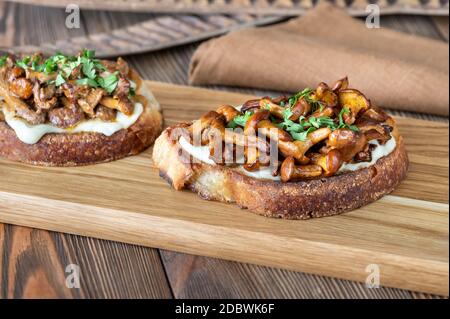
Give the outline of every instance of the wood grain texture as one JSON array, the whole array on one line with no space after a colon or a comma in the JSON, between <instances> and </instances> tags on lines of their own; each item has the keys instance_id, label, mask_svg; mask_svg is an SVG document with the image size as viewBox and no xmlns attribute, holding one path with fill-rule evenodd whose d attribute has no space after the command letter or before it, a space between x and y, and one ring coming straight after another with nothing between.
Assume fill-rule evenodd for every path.
<instances>
[{"instance_id":1,"label":"wood grain texture","mask_svg":"<svg viewBox=\"0 0 450 319\"><path fill-rule=\"evenodd\" d=\"M102 10L137 11L181 13L199 13L203 14L220 13L234 14L243 12L247 13L258 14L297 15L303 14L316 5L318 1L312 0L260 0L256 1L250 0L227 0L229 1L217 0L200 1L192 0L112 0L79 0L75 1L81 8ZM392 1L382 0L377 2L384 14L402 13L417 14L437 14L448 15L448 0L430 0L426 1L414 0L396 0ZM366 0L354 0L350 1L338 0L332 0L336 5L346 9L350 14L358 16L365 15L365 9L367 5L374 2ZM75 2L71 0L7 0L13 2L60 7Z\"/></svg>"},{"instance_id":2,"label":"wood grain texture","mask_svg":"<svg viewBox=\"0 0 450 319\"><path fill-rule=\"evenodd\" d=\"M0 187L0 221L5 222L173 250L343 278L364 282L367 275L365 269L368 264L378 264L382 272L381 279L382 285L442 294L448 294L448 144L448 125L417 120L399 118L398 123L410 155L412 180L408 179L391 195L365 207L339 216L308 221L290 221L264 218L240 209L233 205L204 201L192 193L172 191L159 177L156 170L151 168L150 151L121 161L89 167L52 169L31 167L1 160L0 173L3 177ZM222 103L238 104L250 97L238 94L151 82L151 87L162 106L167 125L191 120ZM433 192L427 192L416 183L428 183L431 175L433 180ZM409 127L414 127L416 134L410 135Z\"/></svg>"},{"instance_id":3,"label":"wood grain texture","mask_svg":"<svg viewBox=\"0 0 450 319\"><path fill-rule=\"evenodd\" d=\"M272 268L234 262L213 258L194 256L162 250L161 254L171 283L178 278L180 272L186 273L174 292L175 297L191 297L236 296L247 298L257 295L268 294L274 297L301 298L307 296L313 297L322 295L328 298L391 298L395 296L399 298L425 298L431 296L396 289L382 288L370 291L357 282L348 281ZM147 14L81 10L81 29L68 29L59 27L64 24L65 14L63 9L37 7L0 2L0 46L5 46L46 43L72 37L78 37L124 27L147 20L155 15ZM198 44L191 44L157 52L128 57L129 61L147 78L162 81L183 84L187 83L186 73L190 58ZM98 240L84 237L52 232L48 232L52 237L56 236L66 241L71 241L73 251L88 256L86 264L96 263L100 255L126 254L136 246L107 241L96 247L96 255L91 252L93 246L90 242ZM413 34L444 40L448 40L439 33L433 18L420 16L381 16L381 26ZM431 115L400 112L394 114L403 115L447 123L449 119ZM260 95L275 94L274 92L246 89L214 86L213 88ZM41 258L38 254L31 254L26 264L24 259L17 260L18 267L27 267L31 264L37 264ZM116 293L137 289L133 287L134 281L123 283ZM140 269L130 267L124 270L126 276L135 277L140 273ZM0 244L0 262L15 252L10 250L5 251ZM64 256L72 253L63 245L58 245L58 254ZM0 242L12 236L12 231L0 232ZM94 298L103 294L92 286L89 296ZM41 280L39 288L43 291L49 283ZM53 266L41 263L41 267L49 267L49 272L53 272ZM442 17L443 23L448 28L448 17ZM142 248L143 254L149 254L152 249ZM26 236L15 236L16 240L25 240ZM150 260L155 268L159 262ZM124 249L119 251L115 248L117 244ZM183 261L195 258L195 263ZM177 261L176 266L169 261ZM2 282L0 290L4 291ZM18 229L22 227L12 226Z\"/></svg>"},{"instance_id":4,"label":"wood grain texture","mask_svg":"<svg viewBox=\"0 0 450 319\"><path fill-rule=\"evenodd\" d=\"M157 17L125 27L116 29L106 32L98 33L85 36L73 37L57 41L53 43L42 43L38 46L29 45L8 47L2 48L11 52L31 53L38 51L51 56L56 51L74 55L82 48L88 48L96 50L96 56L100 58L120 56L149 52L193 42L220 35L233 30L272 23L280 21L283 17L260 17L249 15L242 15L230 16L224 15L198 16L188 15L170 16L166 15Z\"/></svg>"},{"instance_id":5,"label":"wood grain texture","mask_svg":"<svg viewBox=\"0 0 450 319\"><path fill-rule=\"evenodd\" d=\"M210 297L208 298L271 298L330 299L361 298L368 299L391 298L417 298L422 299L427 298L444 298L438 296L384 287L369 290L364 284L351 281L285 270L281 269L235 262L162 250L163 259L175 298L185 299Z\"/></svg>"},{"instance_id":6,"label":"wood grain texture","mask_svg":"<svg viewBox=\"0 0 450 319\"><path fill-rule=\"evenodd\" d=\"M65 235L36 229L0 224L0 245L2 253L0 259L0 298L172 298L169 286L165 280L165 274L157 251L146 248L90 238L81 238L77 236ZM66 279L70 272L66 272L67 265L75 265L79 267L80 279L80 288L67 288Z\"/></svg>"},{"instance_id":7,"label":"wood grain texture","mask_svg":"<svg viewBox=\"0 0 450 319\"><path fill-rule=\"evenodd\" d=\"M433 21L436 27L443 39L445 39L448 43L449 37L449 21L448 17L433 17Z\"/></svg>"}]
</instances>

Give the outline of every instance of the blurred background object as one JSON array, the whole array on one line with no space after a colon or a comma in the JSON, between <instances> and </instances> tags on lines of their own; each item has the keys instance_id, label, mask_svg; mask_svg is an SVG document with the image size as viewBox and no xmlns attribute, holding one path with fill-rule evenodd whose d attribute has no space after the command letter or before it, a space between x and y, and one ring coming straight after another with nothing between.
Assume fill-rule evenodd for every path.
<instances>
[{"instance_id":1,"label":"blurred background object","mask_svg":"<svg viewBox=\"0 0 450 319\"><path fill-rule=\"evenodd\" d=\"M147 18L141 22L129 25L108 31L85 36L73 37L48 43L41 43L38 47L30 45L24 45L17 47L11 47L9 51L18 52L30 52L39 51L50 55L57 50L67 54L76 54L79 49L87 47L96 51L96 56L103 58L127 55L153 51L193 42L220 35L236 29L267 24L279 21L282 17L273 16L261 17L253 15L210 15L206 16L182 15L159 15L147 14Z\"/></svg>"},{"instance_id":2,"label":"blurred background object","mask_svg":"<svg viewBox=\"0 0 450 319\"><path fill-rule=\"evenodd\" d=\"M98 57L110 57L154 51L201 40L216 36L238 29L269 24L286 20L290 17L304 14L322 2L330 2L338 7L346 9L350 15L359 16L367 15L366 10L367 5L374 3L380 8L380 14L385 15L396 13L404 14L411 13L423 15L448 15L449 9L449 0L443 0L269 0L105 0L7 0L7 2L23 3L46 8L54 7L63 8L75 4L81 9L119 11L129 18L133 13L138 14L137 20L126 25L87 35L64 38L53 42L39 42L39 50L44 53L59 51L68 54L75 54L78 48L87 46L96 50ZM37 48L29 44L19 46L0 44L0 49L16 52L33 52ZM121 21L112 21L114 25L121 24Z\"/></svg>"},{"instance_id":3,"label":"blurred background object","mask_svg":"<svg viewBox=\"0 0 450 319\"><path fill-rule=\"evenodd\" d=\"M10 0L8 1L39 5L45 5L57 7L64 7L69 4L76 3L83 9L112 10L124 11L172 13L219 14L240 14L245 13L249 14L290 16L301 15L315 6L319 2L330 2L341 8L345 8L351 15L362 16L366 14L366 5L375 3L379 6L383 14L390 14L397 13L445 15L448 14L449 6L449 0L75 0Z\"/></svg>"}]
</instances>

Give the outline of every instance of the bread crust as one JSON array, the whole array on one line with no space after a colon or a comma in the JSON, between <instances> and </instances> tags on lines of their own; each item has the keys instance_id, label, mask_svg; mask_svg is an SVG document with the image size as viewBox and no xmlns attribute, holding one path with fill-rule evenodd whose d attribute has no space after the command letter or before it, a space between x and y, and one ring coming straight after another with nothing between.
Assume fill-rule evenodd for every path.
<instances>
[{"instance_id":1,"label":"bread crust","mask_svg":"<svg viewBox=\"0 0 450 319\"><path fill-rule=\"evenodd\" d=\"M127 129L120 130L110 136L92 132L72 133L57 133L45 134L36 144L26 144L19 140L14 131L5 121L0 120L0 156L12 160L40 166L80 166L112 161L140 153L152 144L162 129L163 119L156 101L148 99L143 112L135 123Z\"/></svg>"},{"instance_id":2,"label":"bread crust","mask_svg":"<svg viewBox=\"0 0 450 319\"><path fill-rule=\"evenodd\" d=\"M395 134L396 148L388 155L380 159L372 166L355 171L329 177L303 181L285 183L278 181L257 179L243 174L229 167L216 165L214 166L201 163L190 164L180 159L178 145L169 139L171 129L169 126L156 141L153 152L153 160L163 178L177 190L186 188L196 192L202 199L234 203L255 213L268 217L291 219L305 219L335 215L360 207L374 201L391 192L406 176L409 163L402 136Z\"/></svg>"}]
</instances>

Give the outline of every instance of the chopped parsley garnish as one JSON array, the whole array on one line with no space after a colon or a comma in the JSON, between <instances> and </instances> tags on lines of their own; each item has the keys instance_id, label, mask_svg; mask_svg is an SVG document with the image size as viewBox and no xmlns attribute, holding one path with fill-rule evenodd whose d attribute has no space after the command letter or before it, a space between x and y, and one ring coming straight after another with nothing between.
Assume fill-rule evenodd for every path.
<instances>
[{"instance_id":1,"label":"chopped parsley garnish","mask_svg":"<svg viewBox=\"0 0 450 319\"><path fill-rule=\"evenodd\" d=\"M306 88L300 92L297 93L289 98L288 102L290 107L293 107L298 101L299 100L303 98L311 105L312 111L313 113L317 110L323 111L323 103L312 98L311 96L314 92L314 90L310 88Z\"/></svg>"},{"instance_id":2,"label":"chopped parsley garnish","mask_svg":"<svg viewBox=\"0 0 450 319\"><path fill-rule=\"evenodd\" d=\"M343 114L349 114L348 108L343 108L340 112L338 117L340 122L336 124L335 120L327 116L321 116L317 117L311 116L306 119L303 115L299 119L297 123L289 119L293 114L290 108L286 108L283 113L283 121L277 124L278 127L285 130L290 133L292 137L296 140L305 141L308 134L320 128L329 127L332 131L341 128L346 128L350 129L354 131L358 131L358 128L354 125L346 125L342 118Z\"/></svg>"},{"instance_id":3,"label":"chopped parsley garnish","mask_svg":"<svg viewBox=\"0 0 450 319\"><path fill-rule=\"evenodd\" d=\"M96 81L92 79L86 78L82 78L84 79L80 79L76 80L76 82L78 85L87 86L98 87L98 85Z\"/></svg>"},{"instance_id":4,"label":"chopped parsley garnish","mask_svg":"<svg viewBox=\"0 0 450 319\"><path fill-rule=\"evenodd\" d=\"M31 60L31 57L30 56L26 56L21 60L16 61L16 65L24 69L28 68L28 65Z\"/></svg>"},{"instance_id":5,"label":"chopped parsley garnish","mask_svg":"<svg viewBox=\"0 0 450 319\"><path fill-rule=\"evenodd\" d=\"M56 78L55 81L55 85L58 86L59 86L65 83L66 81L62 75L63 74L59 73Z\"/></svg>"},{"instance_id":6,"label":"chopped parsley garnish","mask_svg":"<svg viewBox=\"0 0 450 319\"><path fill-rule=\"evenodd\" d=\"M290 133L292 137L296 140L305 141L307 139L307 135L312 132L316 130L317 129L313 127L309 127L309 128L302 132L296 133L298 132L292 132Z\"/></svg>"},{"instance_id":7,"label":"chopped parsley garnish","mask_svg":"<svg viewBox=\"0 0 450 319\"><path fill-rule=\"evenodd\" d=\"M95 56L95 50L90 50L87 49L83 50L82 56L89 59L93 59Z\"/></svg>"},{"instance_id":8,"label":"chopped parsley garnish","mask_svg":"<svg viewBox=\"0 0 450 319\"><path fill-rule=\"evenodd\" d=\"M5 64L8 57L8 55L6 54L0 57L0 67L4 66L4 64Z\"/></svg>"},{"instance_id":9,"label":"chopped parsley garnish","mask_svg":"<svg viewBox=\"0 0 450 319\"><path fill-rule=\"evenodd\" d=\"M106 75L101 73L106 72L106 68L99 59L95 59L95 51L86 49L78 56L67 56L61 53L57 53L42 62L40 56L26 56L16 62L16 65L24 69L31 69L37 72L42 72L47 75L57 73L55 80L53 82L56 86L60 86L66 82L73 73L75 69L80 68L80 73L81 78L74 80L79 85L85 85L93 87L101 87L110 95L116 88L118 83L118 71L112 74L108 73Z\"/></svg>"},{"instance_id":10,"label":"chopped parsley garnish","mask_svg":"<svg viewBox=\"0 0 450 319\"><path fill-rule=\"evenodd\" d=\"M227 127L232 128L237 128L235 127L240 126L244 127L248 120L253 114L253 112L251 111L247 111L242 115L238 115L233 118L228 124Z\"/></svg>"},{"instance_id":11,"label":"chopped parsley garnish","mask_svg":"<svg viewBox=\"0 0 450 319\"><path fill-rule=\"evenodd\" d=\"M359 130L357 126L355 125L348 125L344 122L343 118L343 114L345 114L347 115L351 113L347 107L343 107L339 113L338 117L339 121L339 124L337 128L346 128L350 129L354 131L358 131Z\"/></svg>"},{"instance_id":12,"label":"chopped parsley garnish","mask_svg":"<svg viewBox=\"0 0 450 319\"><path fill-rule=\"evenodd\" d=\"M94 63L92 60L85 58L83 58L82 61L82 70L85 76L90 79L95 79L96 75L96 71Z\"/></svg>"},{"instance_id":13,"label":"chopped parsley garnish","mask_svg":"<svg viewBox=\"0 0 450 319\"><path fill-rule=\"evenodd\" d=\"M343 107L340 111L336 119L324 115L320 116L310 116L306 118L305 116L300 116L298 121L291 120L293 113L291 108L296 104L299 99L304 98L312 107L312 111L313 113L318 110L322 111L323 105L321 101L316 101L311 96L314 92L314 90L307 88L302 91L294 95L288 99L288 103L280 103L280 105L284 107L283 114L283 120L280 122L272 116L270 116L270 120L278 127L286 131L296 140L304 141L307 139L307 135L318 129L327 127L332 130L341 129L349 129L355 131L359 130L356 125L350 125L346 124L343 118L344 114L350 114L350 111L348 107ZM249 119L253 115L253 111L247 111L243 114L238 115L226 125L230 128L235 128L239 126L244 127ZM270 105L263 105L262 109L269 109Z\"/></svg>"},{"instance_id":14,"label":"chopped parsley garnish","mask_svg":"<svg viewBox=\"0 0 450 319\"><path fill-rule=\"evenodd\" d=\"M97 77L97 83L98 83L100 87L104 88L109 94L113 92L117 86L118 82L118 73L116 72L112 74L111 74L106 77Z\"/></svg>"},{"instance_id":15,"label":"chopped parsley garnish","mask_svg":"<svg viewBox=\"0 0 450 319\"><path fill-rule=\"evenodd\" d=\"M310 88L306 88L300 92L297 93L289 98L288 101L290 107L294 106L297 102L300 99L304 97L309 97L314 91L314 90Z\"/></svg>"}]
</instances>

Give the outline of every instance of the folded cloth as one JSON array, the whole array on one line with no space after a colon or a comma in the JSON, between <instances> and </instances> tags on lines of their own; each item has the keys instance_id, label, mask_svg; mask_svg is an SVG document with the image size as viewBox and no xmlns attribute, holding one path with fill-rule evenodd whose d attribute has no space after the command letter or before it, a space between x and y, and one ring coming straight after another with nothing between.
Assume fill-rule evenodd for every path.
<instances>
[{"instance_id":1,"label":"folded cloth","mask_svg":"<svg viewBox=\"0 0 450 319\"><path fill-rule=\"evenodd\" d=\"M351 87L357 88L370 98L373 105L402 110L429 113L449 116L449 48L447 43L380 28L369 28L362 22L352 18L343 11L330 5L320 5L303 17L293 19L285 23L267 27L240 30L202 44L195 53L190 64L189 78L190 84L218 84L261 88L291 92L296 92L305 87L313 87L322 81L332 85L334 81L348 75Z\"/></svg>"}]
</instances>

